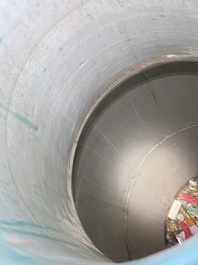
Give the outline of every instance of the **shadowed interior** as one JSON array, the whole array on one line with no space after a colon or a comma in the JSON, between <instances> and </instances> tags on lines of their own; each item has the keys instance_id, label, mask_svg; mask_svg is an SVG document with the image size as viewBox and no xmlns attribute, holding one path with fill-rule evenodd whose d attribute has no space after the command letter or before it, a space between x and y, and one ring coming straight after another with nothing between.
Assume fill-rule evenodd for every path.
<instances>
[{"instance_id":1,"label":"shadowed interior","mask_svg":"<svg viewBox=\"0 0 198 265\"><path fill-rule=\"evenodd\" d=\"M187 179L197 174L197 126L197 77L194 70L182 71L180 66L173 75L152 73L152 69L161 71L161 65L181 61L198 61L198 18L197 14L198 4L196 0L72 0L0 0L0 180L0 264L19 265L105 265L111 262L102 252L117 262L144 256L164 248L163 233L163 224L166 206L177 189ZM185 246L163 251L145 258L129 262L136 265L197 265L198 255L197 248L198 238L194 237L187 242ZM80 157L78 165L73 167L76 146L84 147L82 151L77 151ZM89 118L88 130L77 144L82 131ZM72 168L78 170L74 175L74 192L72 195ZM97 117L90 121L89 116L97 107ZM120 91L120 95L109 95L113 90ZM110 102L102 103L108 94ZM76 207L73 199L75 195Z\"/></svg>"},{"instance_id":2,"label":"shadowed interior","mask_svg":"<svg viewBox=\"0 0 198 265\"><path fill-rule=\"evenodd\" d=\"M164 233L166 211L178 189L188 180L198 173L197 159L198 155L198 92L197 88L198 80L197 70L198 63L186 61L160 65L132 77L120 85L99 104L88 121L81 136L75 158L73 188L76 207L82 223L87 233L98 248L108 257L117 262L140 258L149 255L166 248Z\"/></svg>"}]
</instances>

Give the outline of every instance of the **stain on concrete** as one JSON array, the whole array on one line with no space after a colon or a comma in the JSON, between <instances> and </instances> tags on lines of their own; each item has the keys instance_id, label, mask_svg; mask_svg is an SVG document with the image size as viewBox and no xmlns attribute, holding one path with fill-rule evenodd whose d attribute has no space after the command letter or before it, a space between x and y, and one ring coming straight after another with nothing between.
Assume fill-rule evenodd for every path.
<instances>
[{"instance_id":1,"label":"stain on concrete","mask_svg":"<svg viewBox=\"0 0 198 265\"><path fill-rule=\"evenodd\" d=\"M26 126L34 131L37 131L38 130L38 126L37 126L30 121L26 118L18 113L19 112L14 112L10 110L5 106L1 103L0 104L0 108L1 108L7 111L8 112L15 118L19 121L26 125Z\"/></svg>"}]
</instances>

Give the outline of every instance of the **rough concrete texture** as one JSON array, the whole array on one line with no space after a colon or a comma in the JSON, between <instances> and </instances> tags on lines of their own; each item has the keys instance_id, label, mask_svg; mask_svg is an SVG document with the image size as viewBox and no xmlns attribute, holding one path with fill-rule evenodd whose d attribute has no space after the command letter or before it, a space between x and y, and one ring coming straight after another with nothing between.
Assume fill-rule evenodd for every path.
<instances>
[{"instance_id":1,"label":"rough concrete texture","mask_svg":"<svg viewBox=\"0 0 198 265\"><path fill-rule=\"evenodd\" d=\"M90 264L109 263L108 259L97 249L86 235L77 215L72 196L71 179L74 154L80 134L91 112L102 98L120 82L143 69L156 63L197 58L197 40L198 36L197 1L179 0L175 1L165 0L154 1L148 0L92 1L70 0L46 0L40 1L0 0L0 134L0 168L1 172L0 187L0 254L0 264ZM134 264L195 264L198 257L196 246L198 239L193 237L184 247L166 251L142 260L134 261Z\"/></svg>"}]
</instances>

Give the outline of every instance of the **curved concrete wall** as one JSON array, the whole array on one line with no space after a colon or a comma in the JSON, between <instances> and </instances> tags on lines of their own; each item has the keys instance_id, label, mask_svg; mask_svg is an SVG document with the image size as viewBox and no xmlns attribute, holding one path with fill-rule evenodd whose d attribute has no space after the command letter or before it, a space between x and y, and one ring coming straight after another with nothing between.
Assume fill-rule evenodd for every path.
<instances>
[{"instance_id":1,"label":"curved concrete wall","mask_svg":"<svg viewBox=\"0 0 198 265\"><path fill-rule=\"evenodd\" d=\"M86 235L77 216L72 197L71 178L73 158L80 133L87 118L96 105L114 86L127 77L155 63L190 57L197 59L197 9L198 5L196 1L145 1L113 1L47 0L39 1L1 0L0 5L0 94L0 147L1 157L0 162L1 176L0 191L1 201L0 236L1 264L96 264L109 262L107 258L97 250ZM177 248L137 262L134 264L167 264L167 260L176 264L175 259L181 264L195 264L197 257L195 246L198 238L194 238L181 249Z\"/></svg>"},{"instance_id":2,"label":"curved concrete wall","mask_svg":"<svg viewBox=\"0 0 198 265\"><path fill-rule=\"evenodd\" d=\"M118 262L144 257L166 248L165 235L165 219L166 212L173 199L177 190L192 177L196 176L198 171L197 159L198 155L198 92L197 88L198 78L197 72L198 62L177 62L168 64L160 65L132 77L112 92L96 109L90 118L82 133L76 153L74 168L74 193L76 207L85 230L96 245L107 257Z\"/></svg>"}]
</instances>

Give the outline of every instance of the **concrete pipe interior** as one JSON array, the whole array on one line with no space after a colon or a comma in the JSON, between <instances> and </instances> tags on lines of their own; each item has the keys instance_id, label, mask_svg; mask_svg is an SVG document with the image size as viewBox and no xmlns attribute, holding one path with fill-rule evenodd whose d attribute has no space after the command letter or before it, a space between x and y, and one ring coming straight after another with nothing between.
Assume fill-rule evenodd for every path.
<instances>
[{"instance_id":1,"label":"concrete pipe interior","mask_svg":"<svg viewBox=\"0 0 198 265\"><path fill-rule=\"evenodd\" d=\"M105 123L99 127L103 132L98 136L100 131L91 131L92 136L96 133L98 138L109 149L97 150L106 152L98 161L103 173L111 175L107 180L117 179L112 187L110 182L99 183L98 193L105 187L103 200L110 204L115 203L111 218L118 218L106 235L109 213L105 216L101 214L102 219L96 231L100 236L100 242L96 242L94 237L82 225L80 219L86 221L86 211L91 217L93 222L87 225L88 229L98 220L86 210L87 206L77 203L78 216L74 203L72 189L72 174L75 151L82 131L90 116L105 97L131 77L144 77L140 74L161 65L169 65L173 62L196 62L198 57L197 46L198 32L197 1L181 0L174 1L166 0L153 1L149 0L122 0L118 1L102 0L93 1L85 0L36 0L32 1L10 0L1 0L0 5L0 158L0 264L36 265L73 264L108 264L112 261L108 257L122 261L129 257L129 251L132 258L139 258L164 248L161 235L162 219L165 207L178 184L197 174L196 158L197 146L197 103L196 72L188 71L168 77L166 90L162 82L162 77L149 81L150 87L144 82L121 96L126 103L113 100L113 104L106 106L118 117L114 103L124 110L129 102L135 105L126 109L126 119L120 120L119 130L112 133L112 145L105 140ZM129 262L136 265L165 264L195 265L198 259L197 248L198 238L194 237L183 246L163 251L145 258ZM141 250L138 231L143 228L143 233L148 233L146 227L156 224L156 235L149 236ZM144 211L137 204L141 193L148 196L143 205ZM113 163L106 172L105 164L110 158ZM92 170L88 159L86 168L83 163L83 170ZM126 121L135 125L128 132ZM130 142L117 139L124 134ZM115 253L119 247L122 256L116 257ZM104 241L104 236L110 234L110 241ZM79 189L76 181L79 196L86 193ZM127 207L122 207L128 193ZM127 220L122 217L128 208ZM124 226L118 224L127 221L130 225ZM152 187L151 175L154 175L155 182ZM160 188L159 202L155 201ZM119 237L121 246L117 242L114 237ZM128 92L134 99L126 98ZM111 193L105 194L110 188L114 189ZM115 164L122 165L116 171ZM114 193L120 195L114 200ZM126 251L126 241L130 248ZM136 175L133 185L131 179ZM89 182L87 188L93 189ZM165 188L161 188L161 179ZM131 193L126 192L131 186ZM171 177L174 181L169 185ZM109 151L111 157L106 157ZM96 167L95 173L100 173ZM105 180L94 175L99 180ZM112 234L115 228L117 234ZM108 122L107 115L104 122ZM95 242L91 241L87 233Z\"/></svg>"},{"instance_id":2,"label":"concrete pipe interior","mask_svg":"<svg viewBox=\"0 0 198 265\"><path fill-rule=\"evenodd\" d=\"M165 225L166 211L179 188L188 180L196 175L198 171L197 159L198 155L198 63L194 62L176 62L154 67L144 71L132 77L118 87L99 104L88 121L81 135L75 157L73 189L75 202L78 214L87 233L98 248L108 257L114 261L118 262L141 258L166 248L165 235Z\"/></svg>"}]
</instances>

